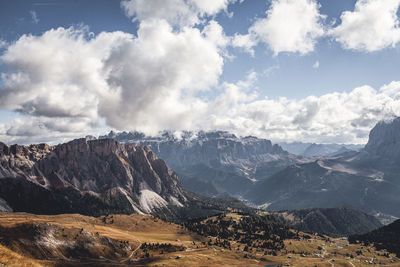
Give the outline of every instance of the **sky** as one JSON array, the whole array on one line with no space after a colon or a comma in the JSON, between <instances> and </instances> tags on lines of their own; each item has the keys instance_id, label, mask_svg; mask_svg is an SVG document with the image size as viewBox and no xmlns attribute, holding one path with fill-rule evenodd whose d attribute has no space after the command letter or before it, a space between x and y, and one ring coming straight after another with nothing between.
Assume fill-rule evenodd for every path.
<instances>
[{"instance_id":1,"label":"sky","mask_svg":"<svg viewBox=\"0 0 400 267\"><path fill-rule=\"evenodd\" d=\"M183 130L226 130L241 136L253 135L277 142L355 143L362 144L367 142L369 132L378 121L400 116L400 55L399 0L111 0L0 0L0 141L7 143L31 144L40 142L57 143L88 135L100 135L111 131L141 131L152 136L164 130L174 131L178 135Z\"/></svg>"}]
</instances>

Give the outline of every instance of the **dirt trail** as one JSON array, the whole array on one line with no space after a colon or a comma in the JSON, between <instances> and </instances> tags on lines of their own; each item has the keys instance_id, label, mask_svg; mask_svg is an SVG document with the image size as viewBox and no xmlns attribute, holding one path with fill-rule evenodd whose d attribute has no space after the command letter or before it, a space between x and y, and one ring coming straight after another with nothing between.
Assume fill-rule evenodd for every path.
<instances>
[{"instance_id":1,"label":"dirt trail","mask_svg":"<svg viewBox=\"0 0 400 267\"><path fill-rule=\"evenodd\" d=\"M119 262L123 263L131 259L133 255L141 246L141 244L139 244L137 248L131 252L131 254L125 259Z\"/></svg>"}]
</instances>

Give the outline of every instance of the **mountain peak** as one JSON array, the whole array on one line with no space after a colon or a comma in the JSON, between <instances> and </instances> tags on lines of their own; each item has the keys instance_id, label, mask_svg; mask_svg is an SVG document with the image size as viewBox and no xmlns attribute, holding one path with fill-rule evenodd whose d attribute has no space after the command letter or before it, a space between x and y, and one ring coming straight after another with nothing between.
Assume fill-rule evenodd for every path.
<instances>
[{"instance_id":1,"label":"mountain peak","mask_svg":"<svg viewBox=\"0 0 400 267\"><path fill-rule=\"evenodd\" d=\"M396 159L400 159L400 116L389 121L382 121L376 124L376 125L371 131L369 137L369 141L365 147L365 151L372 155L387 158Z\"/></svg>"}]
</instances>

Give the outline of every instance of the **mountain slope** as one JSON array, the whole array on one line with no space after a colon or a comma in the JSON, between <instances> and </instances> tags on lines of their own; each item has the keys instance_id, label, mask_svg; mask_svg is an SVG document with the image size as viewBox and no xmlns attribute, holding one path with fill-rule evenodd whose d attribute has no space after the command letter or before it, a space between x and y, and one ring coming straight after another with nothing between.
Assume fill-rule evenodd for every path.
<instances>
[{"instance_id":1,"label":"mountain slope","mask_svg":"<svg viewBox=\"0 0 400 267\"><path fill-rule=\"evenodd\" d=\"M187 201L185 194L174 172L148 148L131 144L122 144L110 139L88 141L84 139L78 139L67 143L54 146L49 146L44 144L25 146L14 145L10 146L0 143L0 194L3 209L8 207L16 211L26 211L38 213L55 213L76 212L84 214L98 215L109 212L132 213L149 213L159 209L166 208L170 205L180 207L185 205Z\"/></svg>"},{"instance_id":2,"label":"mountain slope","mask_svg":"<svg viewBox=\"0 0 400 267\"><path fill-rule=\"evenodd\" d=\"M390 252L395 253L399 258L400 254L400 220L396 220L396 221L388 225L375 230L365 234L359 235L354 235L349 237L349 241L352 243L357 243L355 242L360 241L366 244L374 244L375 247L379 249L385 249Z\"/></svg>"},{"instance_id":3,"label":"mountain slope","mask_svg":"<svg viewBox=\"0 0 400 267\"><path fill-rule=\"evenodd\" d=\"M272 214L278 215L281 219L292 227L301 231L309 233L317 233L332 236L346 236L365 233L377 229L383 225L374 217L354 208L348 207L339 207L337 208L318 208L298 210L275 212Z\"/></svg>"},{"instance_id":4,"label":"mountain slope","mask_svg":"<svg viewBox=\"0 0 400 267\"><path fill-rule=\"evenodd\" d=\"M273 176L269 179L260 183L246 195L246 198L259 205L267 203L269 210L301 209L319 207L326 208L347 205L351 205L369 213L374 213L379 212L396 216L400 216L400 212L397 207L400 205L400 187L397 185L382 179L379 172L375 170L354 169L347 166L342 162L333 160L325 161L319 160L312 163L291 166Z\"/></svg>"},{"instance_id":5,"label":"mountain slope","mask_svg":"<svg viewBox=\"0 0 400 267\"><path fill-rule=\"evenodd\" d=\"M333 157L323 157L313 162L302 164L297 164L290 166L266 180L258 183L245 197L257 204L266 204L272 210L300 209L318 207L332 207L344 205L350 205L372 214L385 214L400 217L400 180L398 174L400 170L400 117L390 122L382 122L377 124L371 132L369 141L364 150L358 152L352 151Z\"/></svg>"},{"instance_id":6,"label":"mountain slope","mask_svg":"<svg viewBox=\"0 0 400 267\"><path fill-rule=\"evenodd\" d=\"M164 159L171 168L178 173L184 187L201 194L210 195L215 195L227 193L236 196L241 195L252 187L256 180L264 180L273 174L294 163L307 161L306 159L289 154L277 145L273 145L271 141L250 136L241 138L227 132L220 131L212 132L194 132L184 132L179 139L172 134L167 132L158 137L151 137L135 132L110 133L98 138L113 138L121 142L132 143L149 146L158 156Z\"/></svg>"}]
</instances>

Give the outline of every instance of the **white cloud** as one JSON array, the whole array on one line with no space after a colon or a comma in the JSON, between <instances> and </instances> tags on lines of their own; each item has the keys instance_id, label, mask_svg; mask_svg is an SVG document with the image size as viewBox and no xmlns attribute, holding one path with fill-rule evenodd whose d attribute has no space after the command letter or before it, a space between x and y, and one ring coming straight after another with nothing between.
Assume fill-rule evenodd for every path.
<instances>
[{"instance_id":1,"label":"white cloud","mask_svg":"<svg viewBox=\"0 0 400 267\"><path fill-rule=\"evenodd\" d=\"M29 12L31 16L32 20L32 21L34 24L38 24L39 20L38 16L36 12L37 11L31 10Z\"/></svg>"},{"instance_id":2,"label":"white cloud","mask_svg":"<svg viewBox=\"0 0 400 267\"><path fill-rule=\"evenodd\" d=\"M203 17L215 15L222 11L226 11L229 4L238 0L150 0L122 0L121 5L128 17L132 18L133 21L139 20L140 21L152 19L163 19L172 25L177 26L190 26L201 23Z\"/></svg>"},{"instance_id":3,"label":"white cloud","mask_svg":"<svg viewBox=\"0 0 400 267\"><path fill-rule=\"evenodd\" d=\"M262 74L266 76L267 77L269 77L275 73L280 68L278 64L277 65L273 65L263 70Z\"/></svg>"},{"instance_id":4,"label":"white cloud","mask_svg":"<svg viewBox=\"0 0 400 267\"><path fill-rule=\"evenodd\" d=\"M366 142L370 129L380 120L394 116L400 116L400 82L393 82L376 90L369 86L358 87L349 92L338 93L336 92L323 95L319 97L312 96L299 100L283 98L275 99L257 99L234 105L231 110L225 111L226 117L219 117L214 126L228 129L242 135L252 134L275 140L321 142L335 142L339 143L348 142L361 143Z\"/></svg>"},{"instance_id":5,"label":"white cloud","mask_svg":"<svg viewBox=\"0 0 400 267\"><path fill-rule=\"evenodd\" d=\"M400 40L400 35L399 20L396 13L400 4L400 0L358 0L355 5L354 11L346 11L341 14L341 24L329 32L334 37L336 41L340 42L345 49L349 49L370 52L380 50L387 47L394 47Z\"/></svg>"},{"instance_id":6,"label":"white cloud","mask_svg":"<svg viewBox=\"0 0 400 267\"><path fill-rule=\"evenodd\" d=\"M235 34L232 39L232 45L233 47L237 47L242 49L253 57L254 57L255 52L254 51L254 46L256 46L258 42L257 38L255 35L251 34L243 34L245 35L239 34Z\"/></svg>"},{"instance_id":7,"label":"white cloud","mask_svg":"<svg viewBox=\"0 0 400 267\"><path fill-rule=\"evenodd\" d=\"M25 35L9 47L0 58L5 65L9 66L11 71L2 74L3 88L0 89L0 108L16 111L26 115L44 119L73 119L84 122L87 130L104 119L108 126L120 129L137 129L152 133L168 128L191 128L193 123L192 113L205 108L205 103L195 97L196 93L217 85L224 63L223 55L228 39L224 34L221 26L216 21L210 21L202 30L185 27L179 32L174 32L171 26L164 20L142 21L136 36L121 32L102 33L90 39L85 29L63 28L48 31L40 36ZM11 130L10 134L17 133Z\"/></svg>"},{"instance_id":8,"label":"white cloud","mask_svg":"<svg viewBox=\"0 0 400 267\"><path fill-rule=\"evenodd\" d=\"M320 64L321 63L317 60L313 65L312 67L316 69L319 68Z\"/></svg>"},{"instance_id":9,"label":"white cloud","mask_svg":"<svg viewBox=\"0 0 400 267\"><path fill-rule=\"evenodd\" d=\"M125 11L126 15L134 21L138 20L141 21L147 19L163 19L174 25L191 25L195 24L199 22L198 16L184 0L155 0L151 1L145 0L125 0L121 2L121 6Z\"/></svg>"},{"instance_id":10,"label":"white cloud","mask_svg":"<svg viewBox=\"0 0 400 267\"><path fill-rule=\"evenodd\" d=\"M0 123L0 141L12 144L16 143L21 144L46 143L55 144L68 141L74 138L83 137L88 134L96 133L95 128L97 127L87 118L76 119L68 118L50 118L42 117L26 116L11 120L7 123Z\"/></svg>"},{"instance_id":11,"label":"white cloud","mask_svg":"<svg viewBox=\"0 0 400 267\"><path fill-rule=\"evenodd\" d=\"M204 15L212 16L217 14L222 11L227 11L227 8L230 3L234 3L238 0L188 0L188 2L195 6L196 6L197 10L200 14L200 16L206 16Z\"/></svg>"},{"instance_id":12,"label":"white cloud","mask_svg":"<svg viewBox=\"0 0 400 267\"><path fill-rule=\"evenodd\" d=\"M185 28L181 33L173 33L171 27L163 21L143 22L138 32L138 39L112 54L108 63L113 69L110 73L109 79L115 87L122 89L121 98L114 103L104 105L100 112L106 119L108 124L116 128L129 127L139 127L143 130L154 131L169 127L174 128L181 124L190 127L193 122L187 113L194 113L203 106L201 101L193 97L193 94L200 90L206 90L218 84L218 80L224 63L221 55L224 43L221 28L218 23L212 22L206 26L202 32L194 28ZM123 64L121 68L114 67Z\"/></svg>"},{"instance_id":13,"label":"white cloud","mask_svg":"<svg viewBox=\"0 0 400 267\"><path fill-rule=\"evenodd\" d=\"M152 135L163 129L178 130L210 130L219 129L231 131L239 135L255 135L274 140L322 142L348 142L361 143L366 141L370 130L377 121L392 116L400 116L400 82L393 82L383 86L377 90L369 86L358 87L349 92L337 92L297 100L284 98L274 99L260 98L255 87L257 76L256 72L250 72L245 80L234 83L219 83L224 62L223 51L228 42L219 24L212 21L202 30L184 27L181 32L175 32L164 19L141 22L137 37L122 32L102 33L92 38L83 30L71 28L67 29L61 28L49 31L40 36L23 36L16 42L8 47L1 60L14 71L3 74L4 87L0 89L0 108L18 111L26 115L6 124L0 124L0 139L7 142L55 142L94 133L102 126L119 130L140 130ZM199 96L199 92L212 89L215 97L206 99Z\"/></svg>"},{"instance_id":14,"label":"white cloud","mask_svg":"<svg viewBox=\"0 0 400 267\"><path fill-rule=\"evenodd\" d=\"M251 47L255 45L259 42L265 43L276 55L282 52L297 52L301 54L306 54L313 51L317 39L325 34L323 23L325 17L319 13L319 4L314 0L272 0L270 7L266 12L267 18L258 18L249 29L248 35L236 35L233 46L241 47L253 54Z\"/></svg>"}]
</instances>

